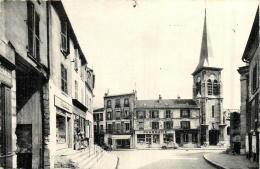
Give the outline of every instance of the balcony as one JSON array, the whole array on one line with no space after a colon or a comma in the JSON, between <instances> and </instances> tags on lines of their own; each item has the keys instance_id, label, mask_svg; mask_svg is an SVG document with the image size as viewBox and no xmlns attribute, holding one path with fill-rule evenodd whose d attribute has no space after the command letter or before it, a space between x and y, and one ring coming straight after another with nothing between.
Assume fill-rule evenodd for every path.
<instances>
[{"instance_id":1,"label":"balcony","mask_svg":"<svg viewBox=\"0 0 260 169\"><path fill-rule=\"evenodd\" d=\"M126 130L122 129L102 129L104 130L100 131L100 133L115 134L122 134L129 133L133 133L133 129Z\"/></svg>"}]
</instances>

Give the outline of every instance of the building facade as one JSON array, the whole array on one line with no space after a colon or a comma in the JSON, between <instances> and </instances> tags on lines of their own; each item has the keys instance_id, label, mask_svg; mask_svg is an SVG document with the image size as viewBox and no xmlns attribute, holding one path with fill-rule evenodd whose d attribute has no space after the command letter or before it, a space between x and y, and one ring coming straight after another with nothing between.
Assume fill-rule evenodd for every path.
<instances>
[{"instance_id":1,"label":"building facade","mask_svg":"<svg viewBox=\"0 0 260 169\"><path fill-rule=\"evenodd\" d=\"M163 99L160 95L158 100L137 100L136 105L134 112L134 120L135 142L135 148L140 148L161 147L165 143L172 141L177 143L183 147L197 147L200 139L200 132L199 128L200 124L199 119L200 110L196 103L192 99L187 100L178 98L179 99Z\"/></svg>"},{"instance_id":2,"label":"building facade","mask_svg":"<svg viewBox=\"0 0 260 169\"><path fill-rule=\"evenodd\" d=\"M259 114L259 74L259 45L259 7L258 7L248 40L243 54L242 59L247 65L247 67L243 68L242 67L238 70L241 76L241 91L244 95L241 98L241 112L246 115L241 117L241 126L245 126L245 122L247 127L242 131L246 130L245 136L242 136L241 139L245 139L244 144L240 145L245 147L248 158L259 163L259 133L260 129Z\"/></svg>"},{"instance_id":3,"label":"building facade","mask_svg":"<svg viewBox=\"0 0 260 169\"><path fill-rule=\"evenodd\" d=\"M102 145L102 144L104 141L104 132L106 129L106 121L105 117L104 108L98 108L100 109L95 109L93 112L93 117L94 123L93 128L94 126L94 138L95 140L94 139L95 144L97 144Z\"/></svg>"},{"instance_id":4,"label":"building facade","mask_svg":"<svg viewBox=\"0 0 260 169\"><path fill-rule=\"evenodd\" d=\"M206 8L205 11L205 16L201 47L200 56L199 62L194 72L192 73L193 77L193 98L199 102L201 111L201 144L212 145L217 145L218 143L225 144L224 138L223 131L226 125L223 122L223 102L222 93L221 72L222 68L218 68L219 64L218 58L213 56L210 40L209 33L208 35L207 31Z\"/></svg>"},{"instance_id":5,"label":"building facade","mask_svg":"<svg viewBox=\"0 0 260 169\"><path fill-rule=\"evenodd\" d=\"M131 93L114 95L108 95L108 93L105 94L104 99L104 109L106 121L106 126L104 137L104 141L107 145L111 145L113 149L118 148L134 148L134 138L133 127L132 129L133 123L132 119L133 117L134 105L136 101L136 90Z\"/></svg>"},{"instance_id":6,"label":"building facade","mask_svg":"<svg viewBox=\"0 0 260 169\"><path fill-rule=\"evenodd\" d=\"M93 124L92 109L91 110L95 77L93 70L87 69L87 62L78 42L69 19L61 2L41 1L27 1L23 2L9 1L0 1L0 25L1 29L0 36L0 100L1 104L0 113L0 168L54 168L54 157L57 150L67 148L74 149L76 144L74 136L75 130L80 131L83 136L90 139L93 128L89 125ZM86 98L92 99L86 105ZM91 84L90 88L86 88L86 84ZM85 94L89 94L88 98ZM16 12L11 12L15 9Z\"/></svg>"}]
</instances>

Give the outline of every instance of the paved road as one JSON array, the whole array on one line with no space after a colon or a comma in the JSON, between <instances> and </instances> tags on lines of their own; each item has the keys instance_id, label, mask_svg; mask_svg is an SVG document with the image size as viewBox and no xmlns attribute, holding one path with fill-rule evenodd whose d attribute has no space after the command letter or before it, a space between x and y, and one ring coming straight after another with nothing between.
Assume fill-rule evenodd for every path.
<instances>
[{"instance_id":1,"label":"paved road","mask_svg":"<svg viewBox=\"0 0 260 169\"><path fill-rule=\"evenodd\" d=\"M178 149L180 150L175 150L172 149L168 150L140 150L118 151L113 151L110 153L117 155L119 158L119 164L118 168L121 169L214 169L214 167L209 164L204 160L203 156L205 153L214 152L218 153L219 152L224 151L222 150L189 150L189 151Z\"/></svg>"}]
</instances>

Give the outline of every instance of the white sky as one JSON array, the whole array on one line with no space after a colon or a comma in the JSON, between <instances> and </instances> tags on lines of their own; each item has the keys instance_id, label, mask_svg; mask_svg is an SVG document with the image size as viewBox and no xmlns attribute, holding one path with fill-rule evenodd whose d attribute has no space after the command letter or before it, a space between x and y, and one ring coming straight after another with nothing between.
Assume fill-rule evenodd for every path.
<instances>
[{"instance_id":1,"label":"white sky","mask_svg":"<svg viewBox=\"0 0 260 169\"><path fill-rule=\"evenodd\" d=\"M182 99L192 99L193 76L191 74L195 69L199 61L204 18L204 7L205 2L201 0L196 1L180 0L137 0L138 5L134 8L134 1L112 0L97 1L75 0L73 1L63 1L66 10L83 51L88 61L90 67L93 67L96 78L94 93L94 107L98 108L103 106L103 97L105 92L109 89L109 94L129 93L133 91L136 83L137 96L139 100L150 99L157 99L160 93L164 99L175 99L179 94ZM257 8L258 0L250 1L243 0L235 1L213 0L207 2L207 28L210 35L212 48L214 57L218 57L223 62L219 67L223 68L222 77L224 104L224 109L239 109L240 103L240 86L239 75L237 71L238 67L246 65L241 60L242 56L252 25Z\"/></svg>"}]
</instances>

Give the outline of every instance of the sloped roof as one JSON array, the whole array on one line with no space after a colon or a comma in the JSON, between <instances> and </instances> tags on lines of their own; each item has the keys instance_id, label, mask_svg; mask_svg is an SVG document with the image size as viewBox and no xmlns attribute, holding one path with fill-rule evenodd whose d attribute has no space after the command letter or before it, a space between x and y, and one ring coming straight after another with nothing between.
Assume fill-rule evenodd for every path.
<instances>
[{"instance_id":1,"label":"sloped roof","mask_svg":"<svg viewBox=\"0 0 260 169\"><path fill-rule=\"evenodd\" d=\"M198 108L198 107L195 101L191 99L164 99L160 100L137 100L136 104L136 108Z\"/></svg>"},{"instance_id":2,"label":"sloped roof","mask_svg":"<svg viewBox=\"0 0 260 169\"><path fill-rule=\"evenodd\" d=\"M208 32L207 27L206 10L205 8L205 11L204 26L203 30L201 46L200 57L199 62L196 68L192 74L194 74L200 70L200 69L210 67L216 68L220 66L220 62L219 62L218 58L214 57L212 48L211 44L210 35Z\"/></svg>"}]
</instances>

